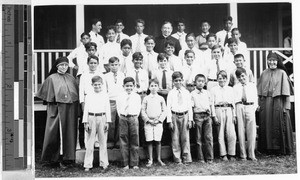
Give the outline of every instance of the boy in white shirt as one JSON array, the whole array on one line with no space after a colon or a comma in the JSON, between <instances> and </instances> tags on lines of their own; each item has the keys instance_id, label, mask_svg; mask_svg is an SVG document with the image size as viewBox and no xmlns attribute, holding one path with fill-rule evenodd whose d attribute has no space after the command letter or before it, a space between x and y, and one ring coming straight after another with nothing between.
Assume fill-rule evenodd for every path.
<instances>
[{"instance_id":1,"label":"boy in white shirt","mask_svg":"<svg viewBox=\"0 0 300 180\"><path fill-rule=\"evenodd\" d=\"M138 116L141 110L141 99L139 95L133 91L135 86L135 80L131 77L126 77L123 81L124 92L120 93L118 97L116 102L117 106L117 110L119 117L120 146L121 154L122 157L123 169L128 170L130 165L135 169L139 169L138 165L139 163L139 127Z\"/></svg>"},{"instance_id":2,"label":"boy in white shirt","mask_svg":"<svg viewBox=\"0 0 300 180\"><path fill-rule=\"evenodd\" d=\"M164 44L165 49L164 50L167 55L168 60L169 62L169 66L172 71L181 71L182 69L183 63L181 59L177 56L174 54L175 50L175 43L172 41L166 41L165 46Z\"/></svg>"},{"instance_id":3,"label":"boy in white shirt","mask_svg":"<svg viewBox=\"0 0 300 180\"><path fill-rule=\"evenodd\" d=\"M190 92L187 91L182 85L183 80L183 76L181 72L175 71L172 75L172 79L174 84L174 88L169 92L167 99L167 121L172 132L172 144L173 158L175 162L179 164L192 162L191 154L190 149L190 145L189 130L192 126L193 122L193 117L191 97Z\"/></svg>"},{"instance_id":4,"label":"boy in white shirt","mask_svg":"<svg viewBox=\"0 0 300 180\"><path fill-rule=\"evenodd\" d=\"M186 40L185 42L187 33L184 32L186 27L185 24L185 20L182 18L176 21L177 31L177 32L171 35L173 37L179 40L179 41L181 48L182 49L186 49L187 47Z\"/></svg>"},{"instance_id":5,"label":"boy in white shirt","mask_svg":"<svg viewBox=\"0 0 300 180\"><path fill-rule=\"evenodd\" d=\"M120 143L119 142L119 132L118 125L119 119L117 114L116 101L118 95L124 91L123 88L123 81L125 77L124 73L122 73L119 69L120 65L119 60L117 57L111 57L109 60L109 64L110 72L106 73L104 76L105 76L108 93L110 102L111 112L111 123L110 128L108 132L108 141L114 143L114 147L118 148Z\"/></svg>"},{"instance_id":6,"label":"boy in white shirt","mask_svg":"<svg viewBox=\"0 0 300 180\"><path fill-rule=\"evenodd\" d=\"M123 31L125 28L124 24L122 19L117 19L115 23L116 33L116 35L115 42L119 44L123 39L130 39L128 35L123 33Z\"/></svg>"},{"instance_id":7,"label":"boy in white shirt","mask_svg":"<svg viewBox=\"0 0 300 180\"><path fill-rule=\"evenodd\" d=\"M196 47L199 48L199 46L201 43L205 43L206 42L206 38L209 33L210 27L210 25L208 21L207 20L203 20L201 23L201 32L196 38Z\"/></svg>"},{"instance_id":8,"label":"boy in white shirt","mask_svg":"<svg viewBox=\"0 0 300 180\"><path fill-rule=\"evenodd\" d=\"M246 71L246 73L248 77L248 81L251 82L255 83L255 79L254 77L251 69L244 66L246 65L244 65L245 61L244 56L241 54L237 54L235 55L234 56L234 63L236 67L236 68L233 69L230 74L229 86L233 86L232 87L239 82L237 77L236 76L235 71L239 68L244 68Z\"/></svg>"},{"instance_id":9,"label":"boy in white shirt","mask_svg":"<svg viewBox=\"0 0 300 180\"><path fill-rule=\"evenodd\" d=\"M143 57L143 69L145 69L148 73L150 79L152 76L153 71L157 70L158 68L157 59L158 53L154 52L155 42L155 38L153 36L149 35L144 39L144 43L146 48L146 51L142 52Z\"/></svg>"},{"instance_id":10,"label":"boy in white shirt","mask_svg":"<svg viewBox=\"0 0 300 180\"><path fill-rule=\"evenodd\" d=\"M99 34L102 28L102 23L100 19L95 18L91 20L92 28L90 32L89 33L91 40L91 42L95 42L97 45L98 49L102 49L101 48L104 44L105 43L103 37Z\"/></svg>"},{"instance_id":11,"label":"boy in white shirt","mask_svg":"<svg viewBox=\"0 0 300 180\"><path fill-rule=\"evenodd\" d=\"M237 68L235 73L240 83L238 83L233 87L235 96L236 112L237 117L238 137L240 152L240 157L242 160L246 160L248 154L248 158L253 161L256 161L255 155L254 150L255 152L256 134L256 125L255 112L258 106L258 101L257 103L258 98L256 85L252 82L249 82L246 70L243 68ZM247 138L247 144L246 140ZM247 154L246 152L247 149Z\"/></svg>"},{"instance_id":12,"label":"boy in white shirt","mask_svg":"<svg viewBox=\"0 0 300 180\"><path fill-rule=\"evenodd\" d=\"M142 19L138 19L134 22L136 23L135 30L136 28L136 33L134 35L130 36L130 40L132 41L132 52L145 52L146 50L145 44L144 43L144 39L149 35L144 34L143 31L145 27L145 21Z\"/></svg>"},{"instance_id":13,"label":"boy in white shirt","mask_svg":"<svg viewBox=\"0 0 300 180\"><path fill-rule=\"evenodd\" d=\"M89 93L86 98L84 111L83 116L83 121L85 129L87 133L86 142L86 151L84 161L84 165L85 171L89 171L93 166L93 161L94 145L96 138L96 134L99 141L99 159L100 165L103 169L107 168L109 164L108 160L107 147L107 132L109 127L109 123L111 119L110 114L110 110L109 99L107 93L102 90L103 82L101 76L94 76L91 81L92 85L94 89L94 92Z\"/></svg>"},{"instance_id":14,"label":"boy in white shirt","mask_svg":"<svg viewBox=\"0 0 300 180\"><path fill-rule=\"evenodd\" d=\"M134 68L134 66L132 60L132 43L130 39L123 39L120 44L121 48L121 55L119 57L120 67L120 71L124 73L125 74L130 70Z\"/></svg>"}]
</instances>

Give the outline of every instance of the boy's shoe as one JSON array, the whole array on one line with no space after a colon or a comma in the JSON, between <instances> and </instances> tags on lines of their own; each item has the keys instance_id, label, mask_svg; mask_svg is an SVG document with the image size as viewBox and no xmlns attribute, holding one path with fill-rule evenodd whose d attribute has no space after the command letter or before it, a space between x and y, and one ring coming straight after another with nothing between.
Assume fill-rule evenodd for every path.
<instances>
[{"instance_id":1,"label":"boy's shoe","mask_svg":"<svg viewBox=\"0 0 300 180\"><path fill-rule=\"evenodd\" d=\"M183 163L181 162L177 162L178 165L183 165Z\"/></svg>"},{"instance_id":2,"label":"boy's shoe","mask_svg":"<svg viewBox=\"0 0 300 180\"><path fill-rule=\"evenodd\" d=\"M228 161L228 159L226 155L224 156L222 156L221 159L223 161Z\"/></svg>"},{"instance_id":3,"label":"boy's shoe","mask_svg":"<svg viewBox=\"0 0 300 180\"><path fill-rule=\"evenodd\" d=\"M257 161L257 159L255 158L248 158L252 161Z\"/></svg>"},{"instance_id":4,"label":"boy's shoe","mask_svg":"<svg viewBox=\"0 0 300 180\"><path fill-rule=\"evenodd\" d=\"M153 163L152 160L148 160L148 164L147 162L146 167L151 167Z\"/></svg>"},{"instance_id":5,"label":"boy's shoe","mask_svg":"<svg viewBox=\"0 0 300 180\"><path fill-rule=\"evenodd\" d=\"M160 159L158 162L160 166L166 166L165 162L164 164Z\"/></svg>"},{"instance_id":6,"label":"boy's shoe","mask_svg":"<svg viewBox=\"0 0 300 180\"><path fill-rule=\"evenodd\" d=\"M90 171L90 168L85 168L84 172L85 171L86 172Z\"/></svg>"},{"instance_id":7,"label":"boy's shoe","mask_svg":"<svg viewBox=\"0 0 300 180\"><path fill-rule=\"evenodd\" d=\"M67 169L67 166L65 165L61 162L60 161L59 166L60 168L64 170L65 169Z\"/></svg>"},{"instance_id":8,"label":"boy's shoe","mask_svg":"<svg viewBox=\"0 0 300 180\"><path fill-rule=\"evenodd\" d=\"M208 165L209 164L212 164L213 162L213 160L207 160Z\"/></svg>"},{"instance_id":9,"label":"boy's shoe","mask_svg":"<svg viewBox=\"0 0 300 180\"><path fill-rule=\"evenodd\" d=\"M231 161L236 161L236 158L234 156L230 156L229 159Z\"/></svg>"},{"instance_id":10,"label":"boy's shoe","mask_svg":"<svg viewBox=\"0 0 300 180\"><path fill-rule=\"evenodd\" d=\"M137 166L133 166L133 169L139 169L139 167Z\"/></svg>"},{"instance_id":11,"label":"boy's shoe","mask_svg":"<svg viewBox=\"0 0 300 180\"><path fill-rule=\"evenodd\" d=\"M127 166L123 167L124 170L128 170L129 168L128 164Z\"/></svg>"},{"instance_id":12,"label":"boy's shoe","mask_svg":"<svg viewBox=\"0 0 300 180\"><path fill-rule=\"evenodd\" d=\"M109 166L102 166L102 167L105 171L108 167Z\"/></svg>"}]
</instances>

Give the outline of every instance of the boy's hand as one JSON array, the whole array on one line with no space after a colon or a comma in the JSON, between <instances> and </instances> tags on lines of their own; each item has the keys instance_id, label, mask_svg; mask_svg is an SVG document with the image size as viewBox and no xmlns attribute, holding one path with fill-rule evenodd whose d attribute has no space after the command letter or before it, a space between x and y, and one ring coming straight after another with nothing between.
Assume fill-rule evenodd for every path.
<instances>
[{"instance_id":1,"label":"boy's hand","mask_svg":"<svg viewBox=\"0 0 300 180\"><path fill-rule=\"evenodd\" d=\"M86 132L89 132L90 130L89 123L84 123L84 127Z\"/></svg>"},{"instance_id":2,"label":"boy's hand","mask_svg":"<svg viewBox=\"0 0 300 180\"><path fill-rule=\"evenodd\" d=\"M155 125L159 124L159 120L156 119L156 121L155 119L153 125Z\"/></svg>"},{"instance_id":3,"label":"boy's hand","mask_svg":"<svg viewBox=\"0 0 300 180\"><path fill-rule=\"evenodd\" d=\"M109 124L110 123L106 122L104 127L104 131L107 132L109 128Z\"/></svg>"},{"instance_id":4,"label":"boy's hand","mask_svg":"<svg viewBox=\"0 0 300 180\"><path fill-rule=\"evenodd\" d=\"M258 106L256 110L257 111L259 112L260 110L260 106Z\"/></svg>"},{"instance_id":5,"label":"boy's hand","mask_svg":"<svg viewBox=\"0 0 300 180\"><path fill-rule=\"evenodd\" d=\"M192 122L193 121L189 121L187 125L187 129L191 129L193 125Z\"/></svg>"},{"instance_id":6,"label":"boy's hand","mask_svg":"<svg viewBox=\"0 0 300 180\"><path fill-rule=\"evenodd\" d=\"M169 129L171 129L173 131L174 126L172 122L170 123L169 124Z\"/></svg>"},{"instance_id":7,"label":"boy's hand","mask_svg":"<svg viewBox=\"0 0 300 180\"><path fill-rule=\"evenodd\" d=\"M73 69L78 70L78 66L76 64L73 68Z\"/></svg>"},{"instance_id":8,"label":"boy's hand","mask_svg":"<svg viewBox=\"0 0 300 180\"><path fill-rule=\"evenodd\" d=\"M216 125L220 125L220 123L218 119L216 118L218 117L212 117L213 121Z\"/></svg>"},{"instance_id":9,"label":"boy's hand","mask_svg":"<svg viewBox=\"0 0 300 180\"><path fill-rule=\"evenodd\" d=\"M236 124L237 122L237 117L235 115L233 118L233 123Z\"/></svg>"}]
</instances>

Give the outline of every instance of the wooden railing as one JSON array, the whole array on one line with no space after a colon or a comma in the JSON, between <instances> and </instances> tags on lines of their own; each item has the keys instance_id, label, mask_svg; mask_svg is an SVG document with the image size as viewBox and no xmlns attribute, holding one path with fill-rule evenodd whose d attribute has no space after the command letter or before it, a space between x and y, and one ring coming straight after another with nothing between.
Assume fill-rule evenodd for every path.
<instances>
[{"instance_id":1,"label":"wooden railing","mask_svg":"<svg viewBox=\"0 0 300 180\"><path fill-rule=\"evenodd\" d=\"M288 69L288 74L291 80L294 81L293 70L293 58L292 53L288 56L283 53L286 52L292 52L292 48L248 48L250 57L250 67L253 72L254 76L258 79L263 70L267 68L267 63L266 59L269 52L274 51L280 55L283 59L284 64L285 64ZM56 59L61 56L66 56L73 50L69 49L65 49L67 50L34 50L34 94L38 89L47 76L55 60Z\"/></svg>"}]
</instances>

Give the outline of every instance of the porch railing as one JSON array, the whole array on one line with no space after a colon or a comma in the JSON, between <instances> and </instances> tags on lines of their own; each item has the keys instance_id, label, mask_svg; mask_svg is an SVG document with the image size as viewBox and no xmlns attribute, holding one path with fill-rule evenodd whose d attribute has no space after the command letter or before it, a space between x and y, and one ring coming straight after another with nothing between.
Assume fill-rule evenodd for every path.
<instances>
[{"instance_id":1,"label":"porch railing","mask_svg":"<svg viewBox=\"0 0 300 180\"><path fill-rule=\"evenodd\" d=\"M293 83L294 79L293 70L293 61L292 48L248 48L250 57L250 68L253 72L254 76L258 79L263 70L267 68L267 56L269 52L274 51L280 55L283 59L283 62L286 66L288 70L288 74ZM36 93L38 89L47 76L56 58L57 58L61 56L66 56L73 50L69 49L66 49L62 50L34 50L34 93Z\"/></svg>"}]
</instances>

